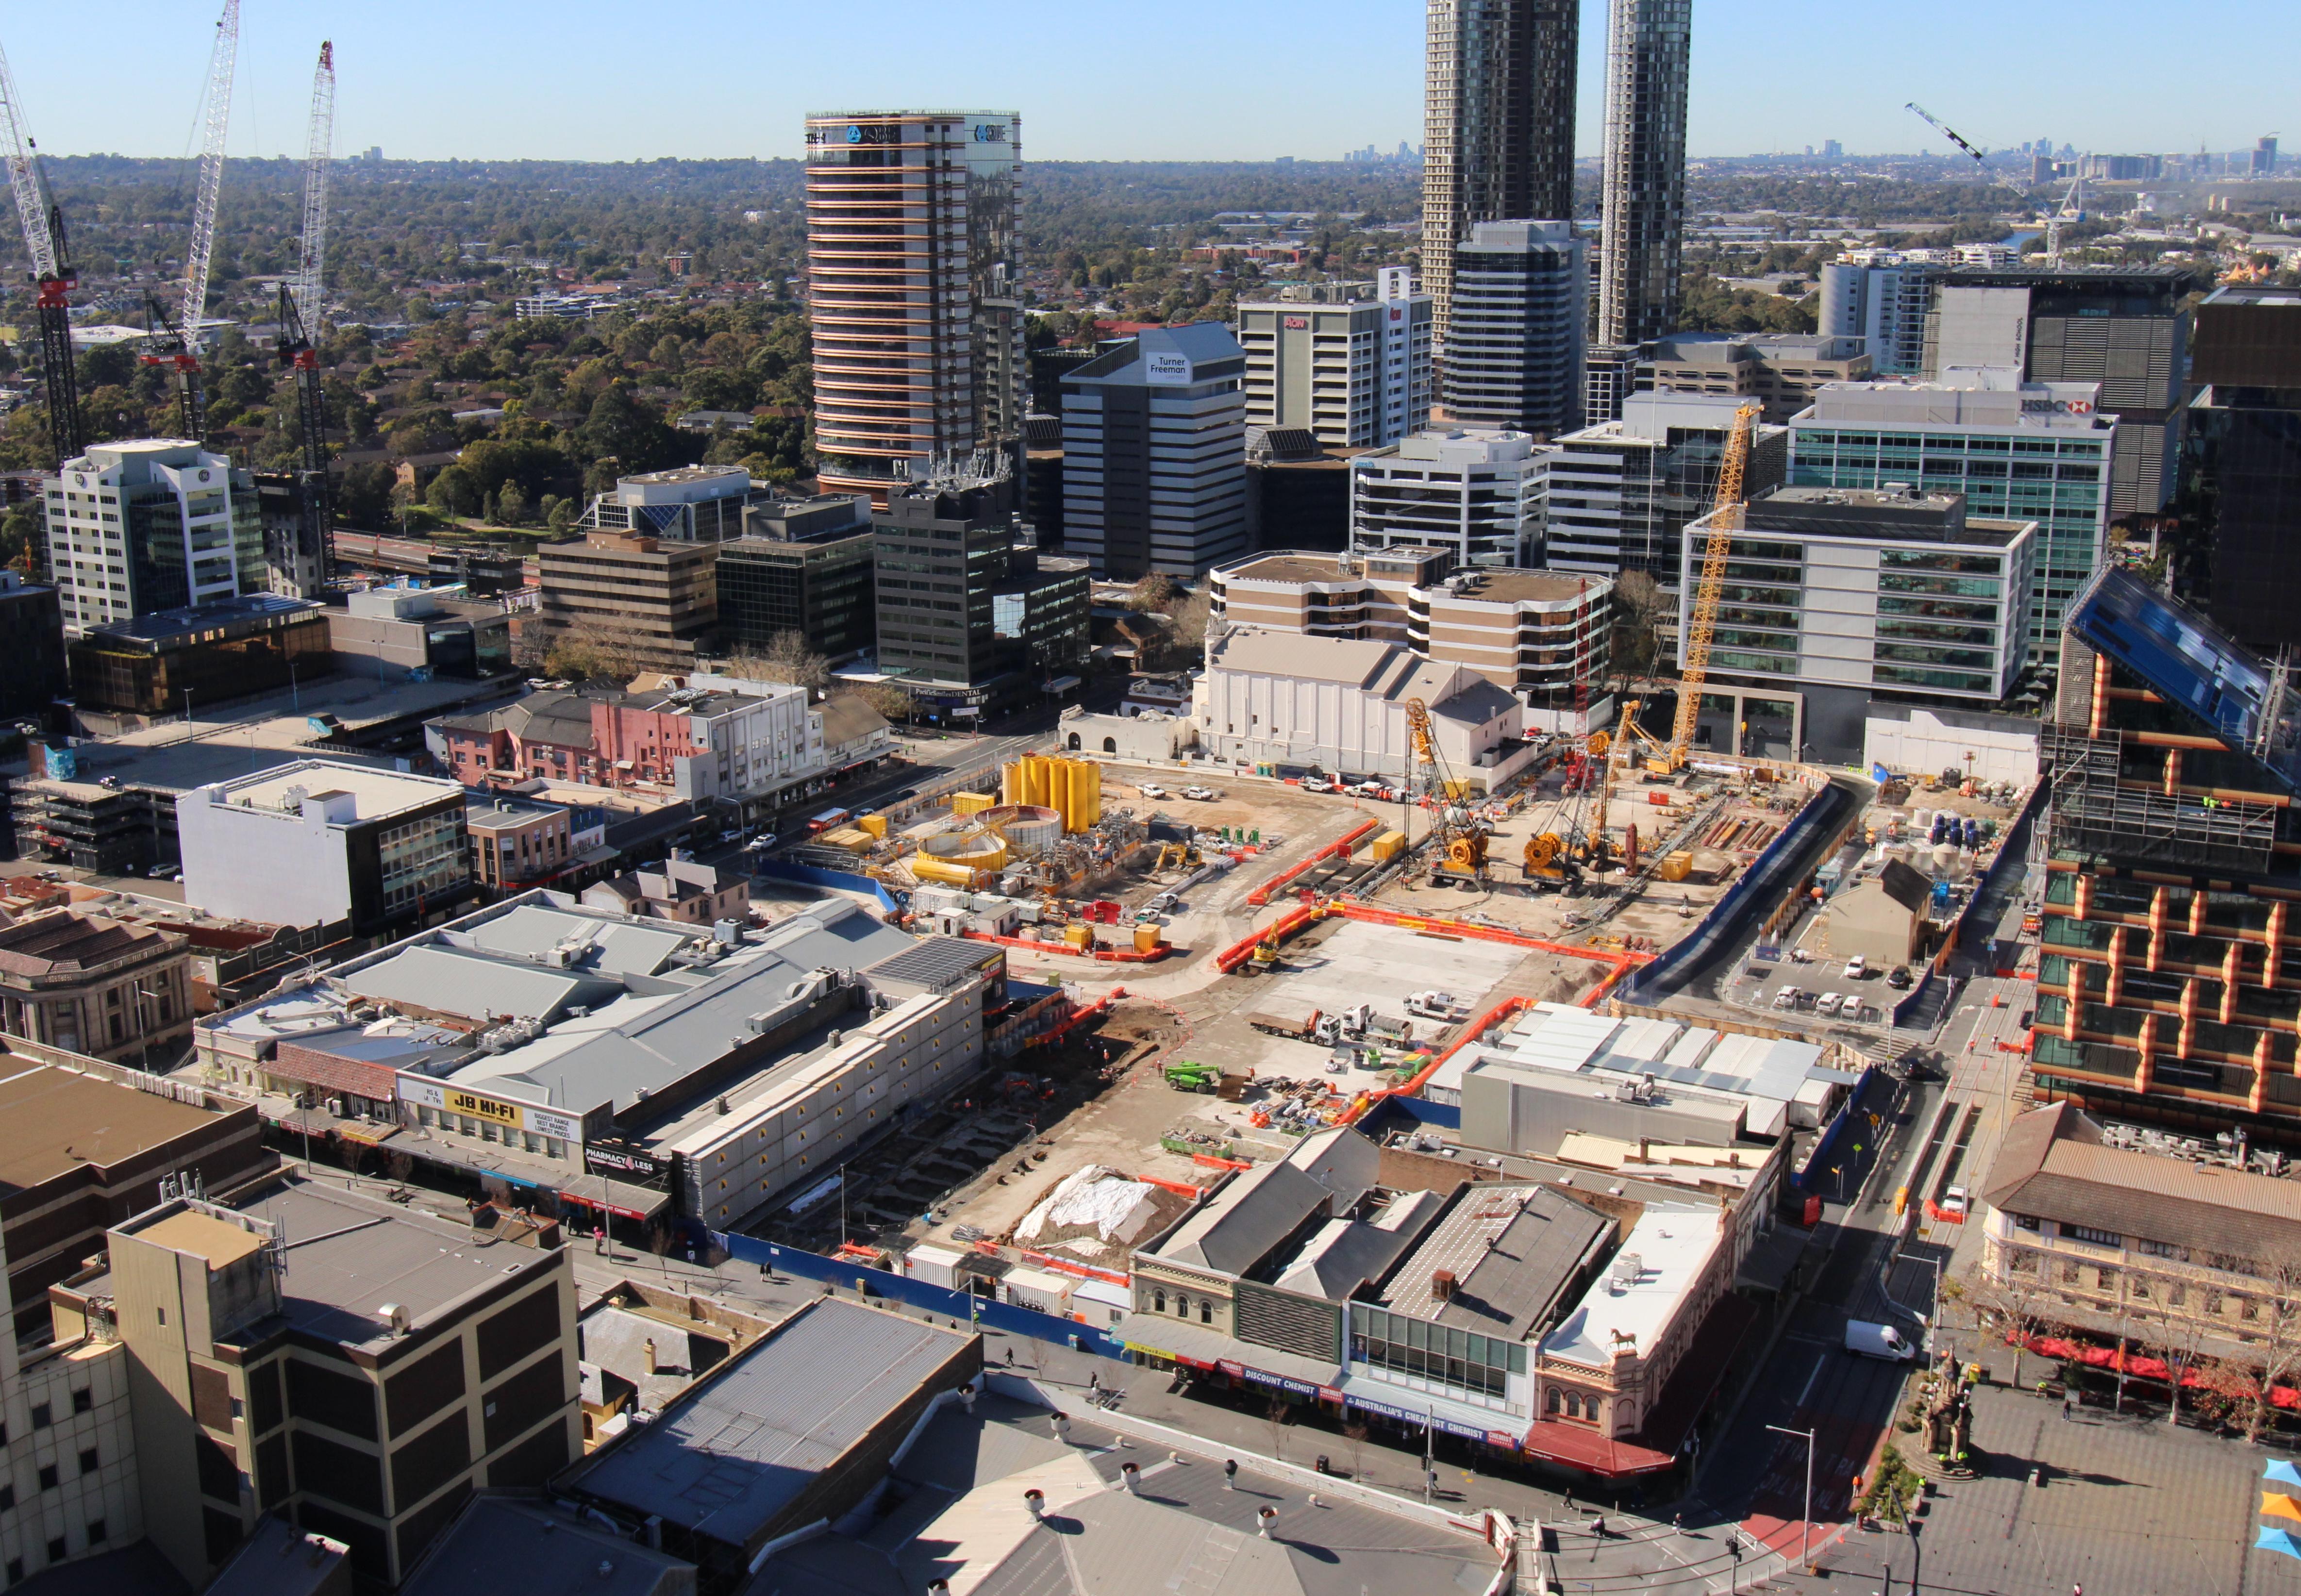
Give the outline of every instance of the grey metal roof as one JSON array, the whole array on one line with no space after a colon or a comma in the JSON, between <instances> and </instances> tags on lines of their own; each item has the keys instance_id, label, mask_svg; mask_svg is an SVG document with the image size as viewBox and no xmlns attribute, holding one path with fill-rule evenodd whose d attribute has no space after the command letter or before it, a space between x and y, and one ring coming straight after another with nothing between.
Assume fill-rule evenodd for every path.
<instances>
[{"instance_id":1,"label":"grey metal roof","mask_svg":"<svg viewBox=\"0 0 2301 1596\"><path fill-rule=\"evenodd\" d=\"M571 1483L583 1494L692 1529L707 1521L711 1539L745 1547L816 1481L909 1398L964 1354L974 1338L835 1298L814 1303L701 1383L656 1422L601 1453Z\"/></svg>"},{"instance_id":2,"label":"grey metal roof","mask_svg":"<svg viewBox=\"0 0 2301 1596\"><path fill-rule=\"evenodd\" d=\"M1552 1188L1473 1184L1460 1188L1447 1211L1385 1284L1381 1301L1396 1312L1489 1335L1521 1341L1535 1325L1545 1320L1573 1283L1591 1249L1612 1233L1615 1222ZM1434 1294L1433 1281L1440 1271L1452 1272L1458 1283L1452 1297L1441 1302Z\"/></svg>"},{"instance_id":3,"label":"grey metal roof","mask_svg":"<svg viewBox=\"0 0 2301 1596\"><path fill-rule=\"evenodd\" d=\"M911 983L936 991L980 974L988 957L996 953L981 943L948 936L931 936L914 940L909 947L868 967L865 973L874 980Z\"/></svg>"},{"instance_id":4,"label":"grey metal roof","mask_svg":"<svg viewBox=\"0 0 2301 1596\"><path fill-rule=\"evenodd\" d=\"M1288 1161L1265 1165L1240 1175L1156 1249L1155 1256L1232 1275L1244 1275L1334 1197L1328 1188Z\"/></svg>"},{"instance_id":5,"label":"grey metal roof","mask_svg":"<svg viewBox=\"0 0 2301 1596\"><path fill-rule=\"evenodd\" d=\"M1039 1525L974 1590L974 1596L1301 1596L1303 1588L1286 1544L1122 1492L1105 1492L1067 1505L1059 1515L1078 1527Z\"/></svg>"},{"instance_id":6,"label":"grey metal roof","mask_svg":"<svg viewBox=\"0 0 2301 1596\"><path fill-rule=\"evenodd\" d=\"M767 929L763 945L792 963L808 969L831 968L863 969L908 948L915 940L908 933L883 923L850 901L842 900L816 906Z\"/></svg>"},{"instance_id":7,"label":"grey metal roof","mask_svg":"<svg viewBox=\"0 0 2301 1596\"><path fill-rule=\"evenodd\" d=\"M616 994L620 984L581 973L499 959L448 947L422 943L340 978L344 988L355 995L474 1020L492 1017L550 1019L569 1005Z\"/></svg>"},{"instance_id":8,"label":"grey metal roof","mask_svg":"<svg viewBox=\"0 0 2301 1596\"><path fill-rule=\"evenodd\" d=\"M1299 1249L1295 1256L1273 1271L1278 1287L1337 1301L1348 1299L1360 1285L1384 1277L1400 1255L1414 1245L1445 1200L1436 1192L1402 1194L1393 1205L1396 1222L1379 1224L1351 1220L1330 1220Z\"/></svg>"},{"instance_id":9,"label":"grey metal roof","mask_svg":"<svg viewBox=\"0 0 2301 1596\"><path fill-rule=\"evenodd\" d=\"M573 960L573 967L616 976L658 973L674 952L695 938L697 932L556 909L540 905L523 905L456 936L457 940L486 952L533 959L548 957L558 946L580 940L582 950Z\"/></svg>"},{"instance_id":10,"label":"grey metal roof","mask_svg":"<svg viewBox=\"0 0 2301 1596\"><path fill-rule=\"evenodd\" d=\"M621 1537L608 1535L547 1504L491 1496L473 1499L400 1589L402 1596L464 1596L485 1592L520 1592L522 1596L664 1596L694 1590L690 1564Z\"/></svg>"}]
</instances>

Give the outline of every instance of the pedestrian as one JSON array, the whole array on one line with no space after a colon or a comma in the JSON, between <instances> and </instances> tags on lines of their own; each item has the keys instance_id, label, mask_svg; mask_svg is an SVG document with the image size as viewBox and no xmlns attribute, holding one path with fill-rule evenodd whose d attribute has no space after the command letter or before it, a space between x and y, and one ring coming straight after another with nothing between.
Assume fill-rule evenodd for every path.
<instances>
[{"instance_id":1,"label":"pedestrian","mask_svg":"<svg viewBox=\"0 0 2301 1596\"><path fill-rule=\"evenodd\" d=\"M1563 1511L1571 1512L1575 1510L1575 1505L1570 1487L1563 1492Z\"/></svg>"},{"instance_id":2,"label":"pedestrian","mask_svg":"<svg viewBox=\"0 0 2301 1596\"><path fill-rule=\"evenodd\" d=\"M1088 1388L1091 1392L1099 1391L1099 1371L1091 1370Z\"/></svg>"},{"instance_id":3,"label":"pedestrian","mask_svg":"<svg viewBox=\"0 0 2301 1596\"><path fill-rule=\"evenodd\" d=\"M1673 1513L1672 1523L1673 1533L1683 1533L1683 1515L1681 1511Z\"/></svg>"},{"instance_id":4,"label":"pedestrian","mask_svg":"<svg viewBox=\"0 0 2301 1596\"><path fill-rule=\"evenodd\" d=\"M1010 1344L1005 1350L1005 1361L1008 1366L1013 1366L1015 1360L1014 1349Z\"/></svg>"},{"instance_id":5,"label":"pedestrian","mask_svg":"<svg viewBox=\"0 0 2301 1596\"><path fill-rule=\"evenodd\" d=\"M1605 1520L1602 1516L1594 1517L1591 1525L1591 1532L1594 1539L1602 1541L1606 1538Z\"/></svg>"},{"instance_id":6,"label":"pedestrian","mask_svg":"<svg viewBox=\"0 0 2301 1596\"><path fill-rule=\"evenodd\" d=\"M2068 1422L2071 1416L2071 1399L2066 1392L2062 1400L2062 1416L2064 1421Z\"/></svg>"}]
</instances>

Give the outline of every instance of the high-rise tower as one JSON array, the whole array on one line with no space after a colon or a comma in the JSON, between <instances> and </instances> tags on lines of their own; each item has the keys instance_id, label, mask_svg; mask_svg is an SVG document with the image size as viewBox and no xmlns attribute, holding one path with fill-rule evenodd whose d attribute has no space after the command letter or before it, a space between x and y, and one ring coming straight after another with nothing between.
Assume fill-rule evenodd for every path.
<instances>
[{"instance_id":1,"label":"high-rise tower","mask_svg":"<svg viewBox=\"0 0 2301 1596\"><path fill-rule=\"evenodd\" d=\"M1689 61L1691 0L1611 0L1607 95L1603 152L1602 261L1597 344L1616 346L1638 345L1676 330L1685 215L1685 161Z\"/></svg>"},{"instance_id":2,"label":"high-rise tower","mask_svg":"<svg viewBox=\"0 0 2301 1596\"><path fill-rule=\"evenodd\" d=\"M867 493L882 506L891 489L925 474L930 458L1020 447L1022 413L1023 316L1016 297L1019 119L1012 113L899 111L810 115L807 121L808 266L819 476L824 492Z\"/></svg>"},{"instance_id":3,"label":"high-rise tower","mask_svg":"<svg viewBox=\"0 0 2301 1596\"><path fill-rule=\"evenodd\" d=\"M1574 128L1578 14L1577 0L1429 0L1427 13L1426 120L1423 190L1422 279L1435 303L1435 332L1442 361L1451 313L1454 249L1477 222L1503 220L1570 220L1573 213Z\"/></svg>"}]
</instances>

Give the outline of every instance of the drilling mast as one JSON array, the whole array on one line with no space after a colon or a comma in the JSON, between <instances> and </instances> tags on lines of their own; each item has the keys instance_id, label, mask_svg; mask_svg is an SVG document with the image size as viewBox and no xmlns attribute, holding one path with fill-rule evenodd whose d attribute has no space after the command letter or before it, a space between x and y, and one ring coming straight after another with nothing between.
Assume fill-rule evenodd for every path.
<instances>
[{"instance_id":1,"label":"drilling mast","mask_svg":"<svg viewBox=\"0 0 2301 1596\"><path fill-rule=\"evenodd\" d=\"M303 222L298 269L294 280L280 285L278 354L295 374L299 422L299 544L289 567L297 572L299 589L306 573L322 587L332 579L332 494L325 441L325 399L315 346L320 332L335 95L331 42L322 42L315 75L307 138Z\"/></svg>"},{"instance_id":2,"label":"drilling mast","mask_svg":"<svg viewBox=\"0 0 2301 1596\"><path fill-rule=\"evenodd\" d=\"M52 448L56 467L83 453L85 445L68 311L68 293L78 287L76 270L68 261L69 250L62 213L49 192L35 142L27 129L16 85L4 54L0 54L0 156L7 162L11 187L31 264L30 277L38 288L37 306Z\"/></svg>"}]
</instances>

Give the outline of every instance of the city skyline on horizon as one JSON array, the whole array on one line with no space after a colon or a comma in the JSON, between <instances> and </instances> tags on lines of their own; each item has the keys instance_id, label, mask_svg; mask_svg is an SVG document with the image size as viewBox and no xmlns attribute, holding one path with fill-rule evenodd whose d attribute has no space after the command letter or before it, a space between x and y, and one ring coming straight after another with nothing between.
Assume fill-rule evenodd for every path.
<instances>
[{"instance_id":1,"label":"city skyline on horizon","mask_svg":"<svg viewBox=\"0 0 2301 1596\"><path fill-rule=\"evenodd\" d=\"M301 156L313 58L323 36L334 39L342 79L337 155L380 145L388 158L500 160L798 159L806 113L843 104L1004 106L1025 116L1025 161L1339 161L1346 151L1421 142L1425 6L1417 0L1338 0L1309 26L1293 7L1180 1L1155 38L1125 29L1118 6L1026 9L1021 33L988 31L933 7L911 6L911 47L866 59L828 13L710 8L704 28L623 31L607 51L612 13L587 29L580 7L539 32L515 16L411 0L387 16L335 1L297 12L275 0L247 0L229 149L231 157ZM1794 154L1838 139L1851 158L1954 151L1903 107L1913 98L1986 148L2010 148L2042 136L2105 154L2243 149L2285 121L2281 64L2301 51L2301 9L2259 0L2205 0L2169 29L2137 0L2107 0L2077 35L2050 17L1956 0L1896 47L1888 73L1870 66L1875 24L1818 0L1707 0L1694 14L1688 156L1696 159ZM126 0L106 37L107 93L71 92L87 65L85 35L19 28L1 35L43 152L173 157L186 153L215 10L209 0ZM1576 155L1597 155L1604 103L1605 0L1583 0ZM1058 71L1080 59L1054 29L1107 24L1124 45L1125 71ZM696 91L694 52L705 45L727 71L723 92ZM2211 98L2165 94L2182 81L2213 87Z\"/></svg>"}]
</instances>

